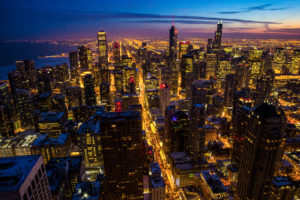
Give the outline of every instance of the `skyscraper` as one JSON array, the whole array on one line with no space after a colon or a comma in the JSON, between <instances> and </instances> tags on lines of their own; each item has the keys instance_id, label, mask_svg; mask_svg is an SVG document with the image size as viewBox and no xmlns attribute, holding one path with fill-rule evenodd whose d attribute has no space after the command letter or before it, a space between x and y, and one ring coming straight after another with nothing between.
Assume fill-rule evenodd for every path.
<instances>
[{"instance_id":1,"label":"skyscraper","mask_svg":"<svg viewBox=\"0 0 300 200\"><path fill-rule=\"evenodd\" d=\"M222 35L222 29L223 27L222 20L220 21L218 21L217 27L217 31L215 33L215 38L213 42L213 49L216 50L221 50L222 46L221 47Z\"/></svg>"},{"instance_id":2,"label":"skyscraper","mask_svg":"<svg viewBox=\"0 0 300 200\"><path fill-rule=\"evenodd\" d=\"M78 52L76 51L71 51L73 52L69 52L70 69L71 73L71 78L76 80L76 83L79 83L79 65Z\"/></svg>"},{"instance_id":3,"label":"skyscraper","mask_svg":"<svg viewBox=\"0 0 300 200\"><path fill-rule=\"evenodd\" d=\"M68 106L69 110L70 109L75 106L78 106L83 105L82 100L82 89L79 87L70 87L66 88L66 94Z\"/></svg>"},{"instance_id":4,"label":"skyscraper","mask_svg":"<svg viewBox=\"0 0 300 200\"><path fill-rule=\"evenodd\" d=\"M92 70L92 50L90 48L83 46L81 46L77 49L79 49L79 54L80 68L83 70Z\"/></svg>"},{"instance_id":5,"label":"skyscraper","mask_svg":"<svg viewBox=\"0 0 300 200\"><path fill-rule=\"evenodd\" d=\"M192 159L194 163L201 163L203 160L204 154L205 136L205 132L203 128L205 124L205 119L206 115L205 110L205 105L203 104L195 104L193 105L192 106L190 115L191 117L191 123L190 121L191 132L189 136L189 151Z\"/></svg>"},{"instance_id":6,"label":"skyscraper","mask_svg":"<svg viewBox=\"0 0 300 200\"><path fill-rule=\"evenodd\" d=\"M99 59L100 69L107 69L108 55L107 39L106 32L104 31L100 31L97 33L98 47L99 55Z\"/></svg>"},{"instance_id":7,"label":"skyscraper","mask_svg":"<svg viewBox=\"0 0 300 200\"><path fill-rule=\"evenodd\" d=\"M85 100L85 104L89 106L95 106L97 104L96 97L94 82L94 79L92 75L90 74L86 74L84 78L84 90Z\"/></svg>"},{"instance_id":8,"label":"skyscraper","mask_svg":"<svg viewBox=\"0 0 300 200\"><path fill-rule=\"evenodd\" d=\"M16 92L15 97L15 101L16 109L19 114L22 128L33 128L34 126L33 120L33 116L34 108L33 107L32 98L29 90L19 89Z\"/></svg>"},{"instance_id":9,"label":"skyscraper","mask_svg":"<svg viewBox=\"0 0 300 200\"><path fill-rule=\"evenodd\" d=\"M234 94L236 92L237 82L237 78L235 74L227 74L225 77L225 84L224 101L224 105L228 107L232 107L233 106Z\"/></svg>"},{"instance_id":10,"label":"skyscraper","mask_svg":"<svg viewBox=\"0 0 300 200\"><path fill-rule=\"evenodd\" d=\"M169 40L169 56L170 62L172 62L176 61L177 57L177 36L178 32L174 25L173 26L172 25L170 29Z\"/></svg>"},{"instance_id":11,"label":"skyscraper","mask_svg":"<svg viewBox=\"0 0 300 200\"><path fill-rule=\"evenodd\" d=\"M114 60L116 65L120 65L121 63L121 58L120 45L119 43L115 41L113 45L113 52Z\"/></svg>"},{"instance_id":12,"label":"skyscraper","mask_svg":"<svg viewBox=\"0 0 300 200\"><path fill-rule=\"evenodd\" d=\"M159 97L160 101L160 109L164 116L165 113L165 110L167 106L168 106L170 102L171 94L169 86L165 83L161 83L163 84L160 84L159 94L160 98Z\"/></svg>"},{"instance_id":13,"label":"skyscraper","mask_svg":"<svg viewBox=\"0 0 300 200\"><path fill-rule=\"evenodd\" d=\"M243 151L239 167L237 188L236 195L237 199L243 200L248 199L254 200L267 199L270 195L273 176L277 167L277 163L281 156L284 143L284 132L286 120L283 112L276 109L274 105L263 103L257 107L251 112L248 123L248 126L244 143Z\"/></svg>"},{"instance_id":14,"label":"skyscraper","mask_svg":"<svg viewBox=\"0 0 300 200\"><path fill-rule=\"evenodd\" d=\"M120 199L129 200L127 199L143 200L143 164L144 162L142 134L142 123L140 113L135 111L127 111L129 112L109 113L105 113L102 117L100 125L101 133L101 139L103 154L105 173L106 180L105 180L103 188L104 193L103 195L103 199Z\"/></svg>"}]
</instances>

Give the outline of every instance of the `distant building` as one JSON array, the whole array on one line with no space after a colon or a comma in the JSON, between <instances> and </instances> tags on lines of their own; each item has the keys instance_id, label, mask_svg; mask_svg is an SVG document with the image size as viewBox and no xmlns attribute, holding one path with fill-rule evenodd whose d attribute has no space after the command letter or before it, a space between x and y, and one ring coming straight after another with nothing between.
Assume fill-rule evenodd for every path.
<instances>
[{"instance_id":1,"label":"distant building","mask_svg":"<svg viewBox=\"0 0 300 200\"><path fill-rule=\"evenodd\" d=\"M29 200L31 199L36 200L40 199L47 200L52 200L45 167L42 156L38 155L31 156L21 156L4 158L0 158L0 200Z\"/></svg>"}]
</instances>

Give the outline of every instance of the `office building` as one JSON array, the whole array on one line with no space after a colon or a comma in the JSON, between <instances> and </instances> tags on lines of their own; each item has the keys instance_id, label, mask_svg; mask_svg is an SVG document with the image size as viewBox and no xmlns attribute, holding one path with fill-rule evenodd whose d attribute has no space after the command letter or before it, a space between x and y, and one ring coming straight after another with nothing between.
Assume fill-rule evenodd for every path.
<instances>
[{"instance_id":1,"label":"office building","mask_svg":"<svg viewBox=\"0 0 300 200\"><path fill-rule=\"evenodd\" d=\"M159 94L160 106L159 106L161 111L163 114L163 115L165 114L165 110L166 108L170 103L171 94L169 86L165 83L164 82L160 84Z\"/></svg>"},{"instance_id":2,"label":"office building","mask_svg":"<svg viewBox=\"0 0 300 200\"><path fill-rule=\"evenodd\" d=\"M85 104L88 106L95 106L97 103L96 98L94 78L93 77L91 74L86 74L84 78L84 88Z\"/></svg>"},{"instance_id":3,"label":"office building","mask_svg":"<svg viewBox=\"0 0 300 200\"><path fill-rule=\"evenodd\" d=\"M105 31L100 31L97 33L98 47L99 55L99 59L100 69L107 69L108 67L108 51L107 40L107 36Z\"/></svg>"},{"instance_id":4,"label":"office building","mask_svg":"<svg viewBox=\"0 0 300 200\"><path fill-rule=\"evenodd\" d=\"M78 49L79 55L80 66L80 70L86 71L88 70L92 70L93 61L92 60L92 50L89 48L84 46L80 46Z\"/></svg>"},{"instance_id":5,"label":"office building","mask_svg":"<svg viewBox=\"0 0 300 200\"><path fill-rule=\"evenodd\" d=\"M225 77L225 84L224 101L224 105L227 107L231 107L233 106L234 94L236 92L237 82L237 78L235 74L227 74Z\"/></svg>"},{"instance_id":6,"label":"office building","mask_svg":"<svg viewBox=\"0 0 300 200\"><path fill-rule=\"evenodd\" d=\"M83 156L86 169L87 168L93 167L94 168L101 168L99 167L103 164L102 153L101 141L100 128L100 122L95 120L90 120L87 122L83 123L80 127L78 131L78 135L80 138L80 147L83 153Z\"/></svg>"},{"instance_id":7,"label":"office building","mask_svg":"<svg viewBox=\"0 0 300 200\"><path fill-rule=\"evenodd\" d=\"M33 116L34 109L33 106L32 99L30 91L23 89L17 89L15 95L15 103L16 109L19 115L21 123L22 128L24 129L28 128L32 128L34 127Z\"/></svg>"},{"instance_id":8,"label":"office building","mask_svg":"<svg viewBox=\"0 0 300 200\"><path fill-rule=\"evenodd\" d=\"M162 177L161 170L158 163L150 163L150 180L149 178L150 184L149 183L150 188L150 192L151 200L165 200L166 198L166 190L164 181Z\"/></svg>"},{"instance_id":9,"label":"office building","mask_svg":"<svg viewBox=\"0 0 300 200\"><path fill-rule=\"evenodd\" d=\"M169 61L171 62L175 62L177 58L177 39L178 31L175 27L174 25L172 26L171 26L169 34Z\"/></svg>"},{"instance_id":10,"label":"office building","mask_svg":"<svg viewBox=\"0 0 300 200\"><path fill-rule=\"evenodd\" d=\"M41 199L46 200L52 200L45 167L42 156L38 155L31 156L21 156L4 158L0 158L0 178L0 200L28 200L30 199L35 200Z\"/></svg>"},{"instance_id":11,"label":"office building","mask_svg":"<svg viewBox=\"0 0 300 200\"><path fill-rule=\"evenodd\" d=\"M115 41L113 44L113 53L115 64L116 65L120 65L121 63L121 52L120 45L119 43Z\"/></svg>"},{"instance_id":12,"label":"office building","mask_svg":"<svg viewBox=\"0 0 300 200\"><path fill-rule=\"evenodd\" d=\"M140 113L132 111L127 112L111 113L106 113L102 116L100 128L102 137L101 138L105 172L106 179L103 186L104 198L102 199L143 199L143 169L144 159L142 135L142 123Z\"/></svg>"},{"instance_id":13,"label":"office building","mask_svg":"<svg viewBox=\"0 0 300 200\"><path fill-rule=\"evenodd\" d=\"M70 66L71 78L75 80L76 80L77 85L79 82L79 64L78 51L71 51L73 52L69 52L69 58Z\"/></svg>"},{"instance_id":14,"label":"office building","mask_svg":"<svg viewBox=\"0 0 300 200\"><path fill-rule=\"evenodd\" d=\"M73 107L83 105L82 98L82 89L79 87L68 87L66 90L66 95L68 107L70 110Z\"/></svg>"},{"instance_id":15,"label":"office building","mask_svg":"<svg viewBox=\"0 0 300 200\"><path fill-rule=\"evenodd\" d=\"M264 103L255 108L253 112L251 112L248 123L248 126L245 138L243 150L239 166L238 179L236 195L237 199L266 199L270 197L271 186L274 173L277 168L277 164L283 152L284 141L285 117L283 112L276 109L274 105Z\"/></svg>"}]
</instances>

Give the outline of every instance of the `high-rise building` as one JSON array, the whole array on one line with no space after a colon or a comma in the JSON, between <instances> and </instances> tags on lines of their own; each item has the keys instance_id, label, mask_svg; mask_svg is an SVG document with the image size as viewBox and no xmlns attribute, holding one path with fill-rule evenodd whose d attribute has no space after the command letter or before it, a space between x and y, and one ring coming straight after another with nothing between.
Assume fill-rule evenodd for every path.
<instances>
[{"instance_id":1,"label":"high-rise building","mask_svg":"<svg viewBox=\"0 0 300 200\"><path fill-rule=\"evenodd\" d=\"M200 79L201 80L197 80L193 83L191 91L191 101L192 105L197 104L206 104L210 103L210 97L212 94L214 90L213 87L213 82L211 81Z\"/></svg>"},{"instance_id":2,"label":"high-rise building","mask_svg":"<svg viewBox=\"0 0 300 200\"><path fill-rule=\"evenodd\" d=\"M110 100L110 95L109 97L110 91L110 87L108 83L101 83L100 86L100 97L101 103L104 103L109 104Z\"/></svg>"},{"instance_id":3,"label":"high-rise building","mask_svg":"<svg viewBox=\"0 0 300 200\"><path fill-rule=\"evenodd\" d=\"M99 59L100 69L107 69L108 59L108 52L107 39L106 32L104 31L100 31L97 33L98 47L99 55Z\"/></svg>"},{"instance_id":4,"label":"high-rise building","mask_svg":"<svg viewBox=\"0 0 300 200\"><path fill-rule=\"evenodd\" d=\"M188 91L191 86L194 75L193 74L193 57L191 55L187 55L185 54L183 55L182 55L180 68L181 70L181 85L182 89L187 89Z\"/></svg>"},{"instance_id":5,"label":"high-rise building","mask_svg":"<svg viewBox=\"0 0 300 200\"><path fill-rule=\"evenodd\" d=\"M215 38L213 42L213 50L221 50L222 46L221 47L222 37L222 29L223 27L222 20L220 21L218 21L217 27L217 31L215 31Z\"/></svg>"},{"instance_id":6,"label":"high-rise building","mask_svg":"<svg viewBox=\"0 0 300 200\"><path fill-rule=\"evenodd\" d=\"M142 133L142 123L140 113L133 111L129 111L127 112L111 113L106 113L102 116L100 128L101 130L101 139L106 179L103 184L103 199L128 199L143 200L143 169L144 159Z\"/></svg>"},{"instance_id":7,"label":"high-rise building","mask_svg":"<svg viewBox=\"0 0 300 200\"><path fill-rule=\"evenodd\" d=\"M70 64L71 78L76 80L77 85L79 82L79 64L78 51L71 51L73 52L69 52L69 60Z\"/></svg>"},{"instance_id":8,"label":"high-rise building","mask_svg":"<svg viewBox=\"0 0 300 200\"><path fill-rule=\"evenodd\" d=\"M99 168L103 164L102 155L101 139L100 132L100 122L96 120L89 120L89 121L82 124L79 129L78 132L80 139L80 146L83 153L84 162L86 168L94 167L95 168Z\"/></svg>"},{"instance_id":9,"label":"high-rise building","mask_svg":"<svg viewBox=\"0 0 300 200\"><path fill-rule=\"evenodd\" d=\"M97 104L96 97L94 82L94 79L92 75L90 74L86 74L84 78L84 90L85 100L85 104L89 106L95 106Z\"/></svg>"},{"instance_id":10,"label":"high-rise building","mask_svg":"<svg viewBox=\"0 0 300 200\"><path fill-rule=\"evenodd\" d=\"M69 109L75 106L79 106L83 104L82 101L82 89L79 87L68 87L66 90L66 94L68 107Z\"/></svg>"},{"instance_id":11,"label":"high-rise building","mask_svg":"<svg viewBox=\"0 0 300 200\"><path fill-rule=\"evenodd\" d=\"M205 110L205 105L203 104L194 104L191 109L190 116L191 120L190 125L191 131L189 137L189 151L192 159L194 163L200 163L203 161L204 155L205 136L205 132L203 128L205 124L205 119L206 115Z\"/></svg>"},{"instance_id":12,"label":"high-rise building","mask_svg":"<svg viewBox=\"0 0 300 200\"><path fill-rule=\"evenodd\" d=\"M178 32L174 25L172 27L171 25L169 36L169 56L170 62L172 62L176 61L177 57L177 38Z\"/></svg>"},{"instance_id":13,"label":"high-rise building","mask_svg":"<svg viewBox=\"0 0 300 200\"><path fill-rule=\"evenodd\" d=\"M88 70L92 70L92 64L93 66L92 57L92 50L89 48L84 46L80 46L78 49L79 53L80 69L84 70L84 71Z\"/></svg>"},{"instance_id":14,"label":"high-rise building","mask_svg":"<svg viewBox=\"0 0 300 200\"><path fill-rule=\"evenodd\" d=\"M224 105L228 107L232 107L233 106L234 94L236 92L237 82L237 78L235 74L227 74L225 77L225 84L224 101Z\"/></svg>"},{"instance_id":15,"label":"high-rise building","mask_svg":"<svg viewBox=\"0 0 300 200\"><path fill-rule=\"evenodd\" d=\"M274 73L272 69L270 70L268 70L266 74L261 75L259 79L257 81L256 85L255 98L254 96L255 104L258 105L259 105L265 101L269 99L273 87L274 77Z\"/></svg>"},{"instance_id":16,"label":"high-rise building","mask_svg":"<svg viewBox=\"0 0 300 200\"><path fill-rule=\"evenodd\" d=\"M168 106L170 102L171 94L169 86L165 83L161 83L160 86L159 93L160 105L160 109L164 116L165 113L165 110L167 106Z\"/></svg>"},{"instance_id":17,"label":"high-rise building","mask_svg":"<svg viewBox=\"0 0 300 200\"><path fill-rule=\"evenodd\" d=\"M181 61L182 56L188 54L190 50L192 50L193 47L192 46L190 42L188 41L181 41L179 44L179 58Z\"/></svg>"},{"instance_id":18,"label":"high-rise building","mask_svg":"<svg viewBox=\"0 0 300 200\"><path fill-rule=\"evenodd\" d=\"M277 168L277 163L282 155L284 144L284 132L286 121L283 111L277 110L274 105L263 103L254 109L249 118L247 131L244 140L244 145L240 163L239 166L238 179L236 195L237 198L242 200L247 199L269 199L271 191L272 179Z\"/></svg>"},{"instance_id":19,"label":"high-rise building","mask_svg":"<svg viewBox=\"0 0 300 200\"><path fill-rule=\"evenodd\" d=\"M16 109L19 114L20 119L22 128L33 128L34 126L33 115L34 109L32 101L32 99L30 91L22 89L18 89L15 94L15 103Z\"/></svg>"},{"instance_id":20,"label":"high-rise building","mask_svg":"<svg viewBox=\"0 0 300 200\"><path fill-rule=\"evenodd\" d=\"M36 200L41 199L46 200L50 200L52 199L51 195L45 167L42 156L40 155L33 155L31 156L18 156L14 157L0 158L0 166L1 164L0 173L0 200L30 200L28 199Z\"/></svg>"},{"instance_id":21,"label":"high-rise building","mask_svg":"<svg viewBox=\"0 0 300 200\"><path fill-rule=\"evenodd\" d=\"M14 134L14 126L12 116L13 118L13 114L10 110L9 107L2 105L4 106L0 106L0 136L2 137L6 137L13 136Z\"/></svg>"},{"instance_id":22,"label":"high-rise building","mask_svg":"<svg viewBox=\"0 0 300 200\"><path fill-rule=\"evenodd\" d=\"M285 176L277 176L272 179L272 184L271 189L270 196L268 200L292 200L294 199L294 195L295 189L296 188L295 184L289 177Z\"/></svg>"},{"instance_id":23,"label":"high-rise building","mask_svg":"<svg viewBox=\"0 0 300 200\"><path fill-rule=\"evenodd\" d=\"M150 184L149 183L150 187L151 200L165 200L166 198L166 190L164 181L162 177L161 170L158 163L150 163L150 180L149 178Z\"/></svg>"},{"instance_id":24,"label":"high-rise building","mask_svg":"<svg viewBox=\"0 0 300 200\"><path fill-rule=\"evenodd\" d=\"M8 75L9 83L12 95L14 96L16 92L17 89L24 89L24 86L22 84L22 75L19 71L15 70L15 71L9 73Z\"/></svg>"},{"instance_id":25,"label":"high-rise building","mask_svg":"<svg viewBox=\"0 0 300 200\"><path fill-rule=\"evenodd\" d=\"M121 55L120 44L118 42L114 42L113 47L113 52L114 60L116 65L120 65L121 63Z\"/></svg>"}]
</instances>

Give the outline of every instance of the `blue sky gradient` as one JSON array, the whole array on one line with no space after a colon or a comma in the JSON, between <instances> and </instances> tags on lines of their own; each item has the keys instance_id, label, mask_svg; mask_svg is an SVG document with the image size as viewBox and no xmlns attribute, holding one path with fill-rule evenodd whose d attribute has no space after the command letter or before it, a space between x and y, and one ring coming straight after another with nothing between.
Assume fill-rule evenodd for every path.
<instances>
[{"instance_id":1,"label":"blue sky gradient","mask_svg":"<svg viewBox=\"0 0 300 200\"><path fill-rule=\"evenodd\" d=\"M222 17L224 24L224 36L230 38L283 38L300 39L300 0L254 0L250 1L242 0L192 0L184 1L175 0L171 1L161 0L132 0L128 1L122 0L118 1L88 0L9 0L7 1L0 1L0 24L1 28L0 37L0 41L11 40L44 40L51 39L56 40L90 38L94 38L98 30L107 30L109 37L168 37L168 30L175 16L175 23L179 31L179 36L183 38L192 37L206 37L212 34L216 27L217 20Z\"/></svg>"}]
</instances>

